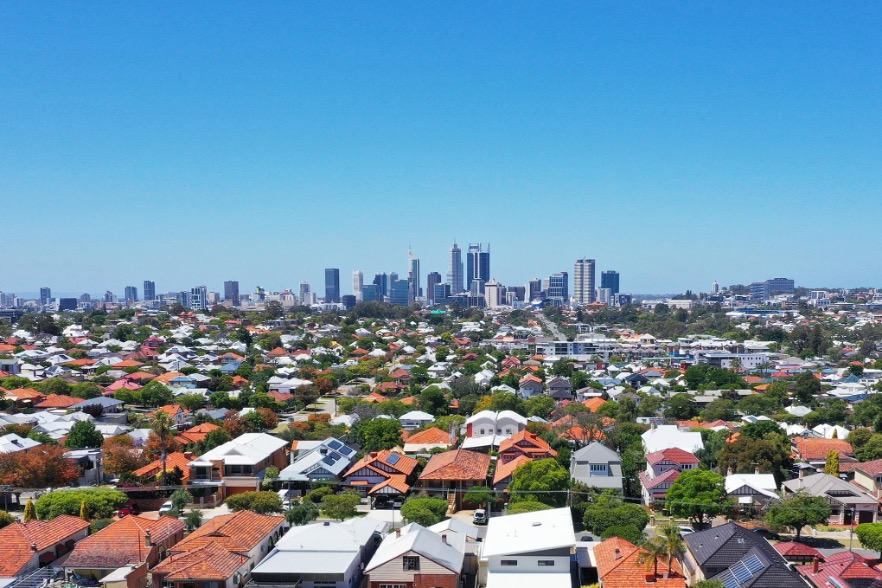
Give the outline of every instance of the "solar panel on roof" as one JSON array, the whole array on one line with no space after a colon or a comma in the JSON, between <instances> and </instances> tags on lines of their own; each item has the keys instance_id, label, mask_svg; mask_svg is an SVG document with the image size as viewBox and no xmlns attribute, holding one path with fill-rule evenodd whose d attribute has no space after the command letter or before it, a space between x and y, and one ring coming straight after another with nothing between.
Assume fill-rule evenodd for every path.
<instances>
[{"instance_id":1,"label":"solar panel on roof","mask_svg":"<svg viewBox=\"0 0 882 588\"><path fill-rule=\"evenodd\" d=\"M345 455L349 455L353 453L354 451L353 449L345 445L340 448L340 452L344 454Z\"/></svg>"},{"instance_id":2,"label":"solar panel on roof","mask_svg":"<svg viewBox=\"0 0 882 588\"><path fill-rule=\"evenodd\" d=\"M387 457L387 462L390 464L395 465L399 461L401 456L399 454L393 453Z\"/></svg>"},{"instance_id":3,"label":"solar panel on roof","mask_svg":"<svg viewBox=\"0 0 882 588\"><path fill-rule=\"evenodd\" d=\"M730 571L737 580L740 585L745 583L751 579L753 575L743 562L738 562L730 567Z\"/></svg>"},{"instance_id":4,"label":"solar panel on roof","mask_svg":"<svg viewBox=\"0 0 882 588\"><path fill-rule=\"evenodd\" d=\"M726 588L739 588L740 585L737 579L730 572L720 580L725 587Z\"/></svg>"},{"instance_id":5,"label":"solar panel on roof","mask_svg":"<svg viewBox=\"0 0 882 588\"><path fill-rule=\"evenodd\" d=\"M744 564L754 577L757 573L765 568L765 565L756 555L752 554L744 560Z\"/></svg>"},{"instance_id":6,"label":"solar panel on roof","mask_svg":"<svg viewBox=\"0 0 882 588\"><path fill-rule=\"evenodd\" d=\"M341 443L335 439L331 440L328 444L329 447L335 450L339 450L342 445L342 443Z\"/></svg>"}]
</instances>

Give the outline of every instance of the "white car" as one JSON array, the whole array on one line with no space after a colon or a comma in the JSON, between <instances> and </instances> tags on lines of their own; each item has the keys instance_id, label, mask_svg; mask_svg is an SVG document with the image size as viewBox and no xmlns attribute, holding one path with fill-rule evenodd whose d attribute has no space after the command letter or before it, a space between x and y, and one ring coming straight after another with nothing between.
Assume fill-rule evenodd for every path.
<instances>
[{"instance_id":1,"label":"white car","mask_svg":"<svg viewBox=\"0 0 882 588\"><path fill-rule=\"evenodd\" d=\"M685 537L687 535L695 533L694 529L688 526L682 526L682 525L678 527L681 537Z\"/></svg>"},{"instance_id":2,"label":"white car","mask_svg":"<svg viewBox=\"0 0 882 588\"><path fill-rule=\"evenodd\" d=\"M158 512L160 516L166 515L172 511L173 509L173 503L170 501L166 501L160 508Z\"/></svg>"}]
</instances>

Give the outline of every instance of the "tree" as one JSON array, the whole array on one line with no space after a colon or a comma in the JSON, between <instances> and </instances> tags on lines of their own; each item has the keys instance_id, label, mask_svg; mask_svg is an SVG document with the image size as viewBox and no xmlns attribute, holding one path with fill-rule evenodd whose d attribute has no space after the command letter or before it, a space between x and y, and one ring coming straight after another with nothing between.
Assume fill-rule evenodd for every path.
<instances>
[{"instance_id":1,"label":"tree","mask_svg":"<svg viewBox=\"0 0 882 588\"><path fill-rule=\"evenodd\" d=\"M443 391L439 388L435 386L430 386L419 395L419 405L420 409L434 416L442 416L447 414L447 410L448 402Z\"/></svg>"},{"instance_id":2,"label":"tree","mask_svg":"<svg viewBox=\"0 0 882 588\"><path fill-rule=\"evenodd\" d=\"M882 459L882 434L876 433L871 436L869 440L864 443L861 447L855 449L854 455L860 462L871 461L878 459Z\"/></svg>"},{"instance_id":3,"label":"tree","mask_svg":"<svg viewBox=\"0 0 882 588\"><path fill-rule=\"evenodd\" d=\"M221 428L209 432L203 439L195 444L195 452L200 455L228 442L233 438L229 434L225 429Z\"/></svg>"},{"instance_id":4,"label":"tree","mask_svg":"<svg viewBox=\"0 0 882 588\"><path fill-rule=\"evenodd\" d=\"M528 501L520 502L510 505L507 510L507 514L520 514L528 512L534 512L553 509L553 507L534 500L532 501Z\"/></svg>"},{"instance_id":5,"label":"tree","mask_svg":"<svg viewBox=\"0 0 882 588\"><path fill-rule=\"evenodd\" d=\"M799 492L787 496L780 502L771 505L766 512L765 521L771 527L780 528L784 527L794 529L797 541L799 541L803 526L812 526L824 523L828 520L831 514L831 508L824 498L811 496L803 492Z\"/></svg>"},{"instance_id":6,"label":"tree","mask_svg":"<svg viewBox=\"0 0 882 588\"><path fill-rule=\"evenodd\" d=\"M401 424L397 419L391 418L377 418L377 419L366 421L359 421L354 428L355 439L361 446L364 451L369 452L390 449L401 445L402 441L401 436L402 428Z\"/></svg>"},{"instance_id":7,"label":"tree","mask_svg":"<svg viewBox=\"0 0 882 588\"><path fill-rule=\"evenodd\" d=\"M753 473L757 467L761 471L773 474L778 485L786 480L793 463L789 439L776 435L771 435L762 440L755 440L751 438L742 436L730 443L725 443L718 455L718 465L721 471L725 471L730 468L737 473Z\"/></svg>"},{"instance_id":8,"label":"tree","mask_svg":"<svg viewBox=\"0 0 882 588\"><path fill-rule=\"evenodd\" d=\"M172 430L174 425L168 414L164 412L157 412L153 417L151 421L151 431L159 443L161 467L161 485L166 487L167 477L167 464L168 446L169 440L172 436Z\"/></svg>"},{"instance_id":9,"label":"tree","mask_svg":"<svg viewBox=\"0 0 882 588\"><path fill-rule=\"evenodd\" d=\"M140 399L140 403L149 407L159 407L173 402L174 397L170 389L159 382L151 381L138 391Z\"/></svg>"},{"instance_id":10,"label":"tree","mask_svg":"<svg viewBox=\"0 0 882 588\"><path fill-rule=\"evenodd\" d=\"M36 513L35 506L33 500L29 498L25 506L23 517L24 522L27 523L36 518Z\"/></svg>"},{"instance_id":11,"label":"tree","mask_svg":"<svg viewBox=\"0 0 882 588\"><path fill-rule=\"evenodd\" d=\"M796 380L794 394L797 400L803 404L809 404L821 391L821 383L812 372L806 371L799 374Z\"/></svg>"},{"instance_id":12,"label":"tree","mask_svg":"<svg viewBox=\"0 0 882 588\"><path fill-rule=\"evenodd\" d=\"M201 526L203 519L203 514L201 510L195 509L191 509L186 515L184 521L186 527L189 532L191 532L195 530Z\"/></svg>"},{"instance_id":13,"label":"tree","mask_svg":"<svg viewBox=\"0 0 882 588\"><path fill-rule=\"evenodd\" d=\"M667 556L667 543L664 536L657 535L649 538L640 545L641 549L638 555L637 561L638 565L650 564L653 567L653 576L658 577L658 563L659 559Z\"/></svg>"},{"instance_id":14,"label":"tree","mask_svg":"<svg viewBox=\"0 0 882 588\"><path fill-rule=\"evenodd\" d=\"M552 458L548 458L526 462L513 472L511 482L508 487L511 503L534 500L546 504L560 506L565 504L570 481L569 471Z\"/></svg>"},{"instance_id":15,"label":"tree","mask_svg":"<svg viewBox=\"0 0 882 588\"><path fill-rule=\"evenodd\" d=\"M178 489L170 495L169 499L172 504L172 510L177 513L181 513L186 505L194 502L194 498L191 493L182 489Z\"/></svg>"},{"instance_id":16,"label":"tree","mask_svg":"<svg viewBox=\"0 0 882 588\"><path fill-rule=\"evenodd\" d=\"M474 486L465 493L463 497L463 502L476 505L484 505L495 499L495 493L491 488L484 486Z\"/></svg>"},{"instance_id":17,"label":"tree","mask_svg":"<svg viewBox=\"0 0 882 588\"><path fill-rule=\"evenodd\" d=\"M882 558L882 523L864 523L856 526L855 531L861 544L866 548L881 552L879 553Z\"/></svg>"},{"instance_id":18,"label":"tree","mask_svg":"<svg viewBox=\"0 0 882 588\"><path fill-rule=\"evenodd\" d=\"M65 448L55 445L42 445L29 450L0 454L0 484L9 485L18 488L41 488L66 486L80 478L81 471L75 461L64 457ZM76 511L71 514L77 515Z\"/></svg>"},{"instance_id":19,"label":"tree","mask_svg":"<svg viewBox=\"0 0 882 588\"><path fill-rule=\"evenodd\" d=\"M704 470L693 470L683 472L673 483L667 494L667 507L673 515L693 519L699 524L707 517L712 517L723 513L731 507L731 503L726 498L724 478L715 472Z\"/></svg>"},{"instance_id":20,"label":"tree","mask_svg":"<svg viewBox=\"0 0 882 588\"><path fill-rule=\"evenodd\" d=\"M104 441L103 435L97 430L92 422L83 420L76 422L71 429L65 442L66 447L73 449L100 448Z\"/></svg>"},{"instance_id":21,"label":"tree","mask_svg":"<svg viewBox=\"0 0 882 588\"><path fill-rule=\"evenodd\" d=\"M786 431L779 426L776 422L761 420L746 425L740 429L740 437L746 437L755 440L761 440L765 439L770 435L789 440Z\"/></svg>"},{"instance_id":22,"label":"tree","mask_svg":"<svg viewBox=\"0 0 882 588\"><path fill-rule=\"evenodd\" d=\"M90 521L89 514L89 510L85 500L82 500L80 506L79 517L86 521Z\"/></svg>"},{"instance_id":23,"label":"tree","mask_svg":"<svg viewBox=\"0 0 882 588\"><path fill-rule=\"evenodd\" d=\"M345 492L341 494L329 495L322 498L321 510L328 518L342 520L340 521L356 516L358 512L357 508L361 501L360 496L354 492Z\"/></svg>"},{"instance_id":24,"label":"tree","mask_svg":"<svg viewBox=\"0 0 882 588\"><path fill-rule=\"evenodd\" d=\"M669 573L672 569L673 558L682 559L685 553L686 545L679 528L676 524L670 523L656 527L656 534L664 540L667 559L667 566Z\"/></svg>"},{"instance_id":25,"label":"tree","mask_svg":"<svg viewBox=\"0 0 882 588\"><path fill-rule=\"evenodd\" d=\"M287 523L298 526L308 524L317 518L319 514L319 509L314 502L306 501L301 504L297 504L286 511L285 515Z\"/></svg>"},{"instance_id":26,"label":"tree","mask_svg":"<svg viewBox=\"0 0 882 588\"><path fill-rule=\"evenodd\" d=\"M11 524L17 520L14 516L9 513L5 511L0 510L0 528L6 527Z\"/></svg>"},{"instance_id":27,"label":"tree","mask_svg":"<svg viewBox=\"0 0 882 588\"><path fill-rule=\"evenodd\" d=\"M410 498L401 506L401 516L409 522L414 522L426 527L434 525L444 519L448 508L447 500L432 498Z\"/></svg>"},{"instance_id":28,"label":"tree","mask_svg":"<svg viewBox=\"0 0 882 588\"><path fill-rule=\"evenodd\" d=\"M554 410L556 405L555 401L551 397L543 395L537 395L528 399L524 402L524 406L527 416L537 416L547 420L551 415Z\"/></svg>"},{"instance_id":29,"label":"tree","mask_svg":"<svg viewBox=\"0 0 882 588\"><path fill-rule=\"evenodd\" d=\"M712 421L721 420L728 421L733 420L736 416L735 407L735 403L725 398L717 398L710 403L701 413L702 418L706 421Z\"/></svg>"},{"instance_id":30,"label":"tree","mask_svg":"<svg viewBox=\"0 0 882 588\"><path fill-rule=\"evenodd\" d=\"M693 588L726 588L722 582L718 580L703 580L693 585Z\"/></svg>"},{"instance_id":31,"label":"tree","mask_svg":"<svg viewBox=\"0 0 882 588\"><path fill-rule=\"evenodd\" d=\"M129 499L126 494L117 490L99 487L86 489L69 489L57 490L42 496L35 502L35 510L38 518L42 520L52 519L62 514L66 514L78 517L84 502L88 512L94 518L111 518L114 512L127 503Z\"/></svg>"},{"instance_id":32,"label":"tree","mask_svg":"<svg viewBox=\"0 0 882 588\"><path fill-rule=\"evenodd\" d=\"M838 477L840 468L839 454L836 450L831 450L827 455L825 465L824 472L828 474L833 476Z\"/></svg>"},{"instance_id":33,"label":"tree","mask_svg":"<svg viewBox=\"0 0 882 588\"><path fill-rule=\"evenodd\" d=\"M282 500L276 492L268 491L250 491L228 497L224 503L232 510L235 511L247 510L262 514L278 513L283 511Z\"/></svg>"},{"instance_id":34,"label":"tree","mask_svg":"<svg viewBox=\"0 0 882 588\"><path fill-rule=\"evenodd\" d=\"M606 491L596 496L593 502L587 503L583 520L585 527L594 534L602 536L604 532L613 527L633 526L641 532L649 522L649 516L645 508L637 504L624 502L622 496L612 491Z\"/></svg>"},{"instance_id":35,"label":"tree","mask_svg":"<svg viewBox=\"0 0 882 588\"><path fill-rule=\"evenodd\" d=\"M698 413L693 405L693 399L691 395L687 393L679 393L672 396L668 401L663 413L665 418L677 420L688 420L694 417Z\"/></svg>"},{"instance_id":36,"label":"tree","mask_svg":"<svg viewBox=\"0 0 882 588\"><path fill-rule=\"evenodd\" d=\"M106 472L112 476L119 477L133 472L146 464L146 460L143 456L142 452L134 446L134 441L132 437L128 435L120 435L106 440L102 448L104 467Z\"/></svg>"}]
</instances>

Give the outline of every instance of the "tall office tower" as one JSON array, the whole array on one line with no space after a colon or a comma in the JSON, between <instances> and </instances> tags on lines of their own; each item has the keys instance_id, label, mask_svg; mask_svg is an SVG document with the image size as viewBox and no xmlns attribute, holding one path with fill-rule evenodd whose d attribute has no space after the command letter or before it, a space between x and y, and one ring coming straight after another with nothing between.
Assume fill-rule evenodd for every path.
<instances>
[{"instance_id":1,"label":"tall office tower","mask_svg":"<svg viewBox=\"0 0 882 588\"><path fill-rule=\"evenodd\" d=\"M90 294L86 293L83 293L79 298L80 303L81 302L87 302L85 303L91 302L91 298Z\"/></svg>"},{"instance_id":2,"label":"tall office tower","mask_svg":"<svg viewBox=\"0 0 882 588\"><path fill-rule=\"evenodd\" d=\"M441 283L441 274L438 272L432 272L427 275L427 281L426 296L427 300L430 304L434 304L435 300L435 285Z\"/></svg>"},{"instance_id":3,"label":"tall office tower","mask_svg":"<svg viewBox=\"0 0 882 588\"><path fill-rule=\"evenodd\" d=\"M610 290L613 295L618 294L620 290L619 285L620 276L618 272L613 270L609 270L601 273L601 281L600 288L606 288Z\"/></svg>"},{"instance_id":4,"label":"tall office tower","mask_svg":"<svg viewBox=\"0 0 882 588\"><path fill-rule=\"evenodd\" d=\"M325 268L325 303L340 303L340 293L339 268Z\"/></svg>"},{"instance_id":5,"label":"tall office tower","mask_svg":"<svg viewBox=\"0 0 882 588\"><path fill-rule=\"evenodd\" d=\"M501 290L499 282L491 279L484 284L484 297L485 307L489 309L497 308L500 304L500 290Z\"/></svg>"},{"instance_id":6,"label":"tall office tower","mask_svg":"<svg viewBox=\"0 0 882 588\"><path fill-rule=\"evenodd\" d=\"M306 306L311 305L312 301L311 293L311 289L309 284L305 282L301 282L299 286L299 296L300 304Z\"/></svg>"},{"instance_id":7,"label":"tall office tower","mask_svg":"<svg viewBox=\"0 0 882 588\"><path fill-rule=\"evenodd\" d=\"M569 299L568 272L557 272L549 276L548 282L547 297L557 305L566 305Z\"/></svg>"},{"instance_id":8,"label":"tall office tower","mask_svg":"<svg viewBox=\"0 0 882 588\"><path fill-rule=\"evenodd\" d=\"M525 301L530 302L542 299L542 280L538 278L534 278L528 282L527 290L525 293L527 297Z\"/></svg>"},{"instance_id":9,"label":"tall office tower","mask_svg":"<svg viewBox=\"0 0 882 588\"><path fill-rule=\"evenodd\" d=\"M40 304L44 306L49 304L51 300L51 289L48 287L40 287Z\"/></svg>"},{"instance_id":10,"label":"tall office tower","mask_svg":"<svg viewBox=\"0 0 882 588\"><path fill-rule=\"evenodd\" d=\"M382 301L382 296L380 293L378 284L367 284L362 286L360 293L361 301L364 302L369 302Z\"/></svg>"},{"instance_id":11,"label":"tall office tower","mask_svg":"<svg viewBox=\"0 0 882 588\"><path fill-rule=\"evenodd\" d=\"M124 299L127 304L132 303L138 301L137 288L133 286L126 286L124 293Z\"/></svg>"},{"instance_id":12,"label":"tall office tower","mask_svg":"<svg viewBox=\"0 0 882 588\"><path fill-rule=\"evenodd\" d=\"M420 283L421 279L420 264L419 258L415 257L411 249L408 253L409 264L408 281L410 292L410 303L413 303L416 299L420 297L421 291Z\"/></svg>"},{"instance_id":13,"label":"tall office tower","mask_svg":"<svg viewBox=\"0 0 882 588\"><path fill-rule=\"evenodd\" d=\"M451 296L451 286L446 283L439 283L434 286L433 299L434 303L439 305L448 303Z\"/></svg>"},{"instance_id":14,"label":"tall office tower","mask_svg":"<svg viewBox=\"0 0 882 588\"><path fill-rule=\"evenodd\" d=\"M143 292L144 300L149 302L156 300L155 282L153 281L145 280L143 283Z\"/></svg>"},{"instance_id":15,"label":"tall office tower","mask_svg":"<svg viewBox=\"0 0 882 588\"><path fill-rule=\"evenodd\" d=\"M224 300L231 302L233 306L239 306L240 302L239 287L239 281L230 280L224 282Z\"/></svg>"},{"instance_id":16,"label":"tall office tower","mask_svg":"<svg viewBox=\"0 0 882 588\"><path fill-rule=\"evenodd\" d=\"M193 310L205 310L208 304L207 287L203 285L191 288L189 299L189 307Z\"/></svg>"},{"instance_id":17,"label":"tall office tower","mask_svg":"<svg viewBox=\"0 0 882 588\"><path fill-rule=\"evenodd\" d=\"M396 281L398 281L399 277L397 272L391 272L389 273L388 282L388 286L387 295L391 296L392 286L392 284Z\"/></svg>"},{"instance_id":18,"label":"tall office tower","mask_svg":"<svg viewBox=\"0 0 882 588\"><path fill-rule=\"evenodd\" d=\"M464 290L463 275L463 264L461 254L461 250L455 242L450 250L449 261L449 266L446 278L446 283L450 286L452 291L458 294Z\"/></svg>"},{"instance_id":19,"label":"tall office tower","mask_svg":"<svg viewBox=\"0 0 882 588\"><path fill-rule=\"evenodd\" d=\"M714 281L712 285L711 292L712 295L718 295L720 292L720 287L717 281Z\"/></svg>"},{"instance_id":20,"label":"tall office tower","mask_svg":"<svg viewBox=\"0 0 882 588\"><path fill-rule=\"evenodd\" d=\"M409 284L407 280L395 280L392 284L391 299L391 303L395 305L408 306L410 302L409 300L410 292Z\"/></svg>"},{"instance_id":21,"label":"tall office tower","mask_svg":"<svg viewBox=\"0 0 882 588\"><path fill-rule=\"evenodd\" d=\"M106 291L104 295L104 302L106 303L110 303L114 302L114 296L112 292L110 291Z\"/></svg>"},{"instance_id":22,"label":"tall office tower","mask_svg":"<svg viewBox=\"0 0 882 588\"><path fill-rule=\"evenodd\" d=\"M364 276L363 272L357 270L352 273L352 292L356 299L356 303L362 301L362 287L364 284Z\"/></svg>"},{"instance_id":23,"label":"tall office tower","mask_svg":"<svg viewBox=\"0 0 882 588\"><path fill-rule=\"evenodd\" d=\"M383 301L385 297L389 296L389 285L390 283L388 274L384 273L379 273L375 275L372 283L377 286L378 292L377 291L379 301Z\"/></svg>"},{"instance_id":24,"label":"tall office tower","mask_svg":"<svg viewBox=\"0 0 882 588\"><path fill-rule=\"evenodd\" d=\"M488 243L485 250L482 243L474 243L468 245L467 256L467 283L469 288L473 290L475 289L474 281L478 280L479 293L483 293L483 286L490 278L490 244Z\"/></svg>"},{"instance_id":25,"label":"tall office tower","mask_svg":"<svg viewBox=\"0 0 882 588\"><path fill-rule=\"evenodd\" d=\"M611 305L614 296L611 289L606 287L602 287L597 289L596 301L604 304Z\"/></svg>"},{"instance_id":26,"label":"tall office tower","mask_svg":"<svg viewBox=\"0 0 882 588\"><path fill-rule=\"evenodd\" d=\"M595 259L577 259L574 265L574 281L573 292L574 304L579 305L587 304L595 301Z\"/></svg>"}]
</instances>

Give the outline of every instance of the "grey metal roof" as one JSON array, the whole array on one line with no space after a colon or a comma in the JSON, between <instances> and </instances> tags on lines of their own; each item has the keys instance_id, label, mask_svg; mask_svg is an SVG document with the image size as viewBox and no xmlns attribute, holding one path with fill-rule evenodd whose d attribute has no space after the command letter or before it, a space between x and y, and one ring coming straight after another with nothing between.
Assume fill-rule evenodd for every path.
<instances>
[{"instance_id":1,"label":"grey metal roof","mask_svg":"<svg viewBox=\"0 0 882 588\"><path fill-rule=\"evenodd\" d=\"M781 561L770 560L762 550L755 546L748 551L744 556L724 571L710 579L721 581L726 588L805 588L805 583L799 574L791 570Z\"/></svg>"},{"instance_id":2,"label":"grey metal roof","mask_svg":"<svg viewBox=\"0 0 882 588\"><path fill-rule=\"evenodd\" d=\"M734 523L730 522L720 526L687 535L685 539L689 550L701 568L721 569L730 567L744 557L747 552L756 547L772 562L784 562L783 557L762 537Z\"/></svg>"}]
</instances>

